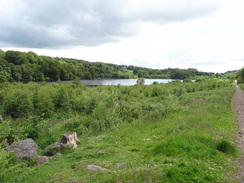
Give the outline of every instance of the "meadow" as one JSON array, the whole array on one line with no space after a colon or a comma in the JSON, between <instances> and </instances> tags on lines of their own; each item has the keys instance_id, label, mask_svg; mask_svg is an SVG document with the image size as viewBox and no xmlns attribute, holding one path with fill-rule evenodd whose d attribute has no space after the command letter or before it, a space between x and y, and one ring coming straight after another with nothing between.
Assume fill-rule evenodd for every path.
<instances>
[{"instance_id":1,"label":"meadow","mask_svg":"<svg viewBox=\"0 0 244 183\"><path fill-rule=\"evenodd\" d=\"M234 160L238 153L235 142L238 128L235 119L235 113L233 109L233 96L235 91L232 81L207 80L199 82L179 82L175 81L167 84L155 84L148 86L139 84L132 86L109 86L87 87L76 81L71 84L57 83L45 83L40 84L32 83L25 84L21 83L0 83L0 98L2 119L0 125L0 138L2 145L0 152L0 160L2 165L0 169L0 182L66 182L70 180L80 180L80 182L177 182L238 182L233 177L236 167ZM34 160L23 162L19 162L12 154L5 151L4 147L12 142L27 138L33 138L39 147L39 154L45 155L44 147L60 139L63 133L69 131L76 131L79 139L78 148L65 151L61 157L53 158L46 164L39 166L34 165ZM93 164L98 165L108 169L105 171L93 171L87 170L87 166Z\"/></svg>"}]
</instances>

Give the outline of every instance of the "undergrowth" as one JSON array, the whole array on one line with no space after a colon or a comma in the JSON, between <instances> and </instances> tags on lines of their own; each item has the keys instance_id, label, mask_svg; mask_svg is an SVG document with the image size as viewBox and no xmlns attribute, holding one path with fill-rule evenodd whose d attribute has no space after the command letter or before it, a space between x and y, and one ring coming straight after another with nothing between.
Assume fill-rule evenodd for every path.
<instances>
[{"instance_id":1,"label":"undergrowth","mask_svg":"<svg viewBox=\"0 0 244 183\"><path fill-rule=\"evenodd\" d=\"M244 91L244 84L239 84L240 88Z\"/></svg>"}]
</instances>

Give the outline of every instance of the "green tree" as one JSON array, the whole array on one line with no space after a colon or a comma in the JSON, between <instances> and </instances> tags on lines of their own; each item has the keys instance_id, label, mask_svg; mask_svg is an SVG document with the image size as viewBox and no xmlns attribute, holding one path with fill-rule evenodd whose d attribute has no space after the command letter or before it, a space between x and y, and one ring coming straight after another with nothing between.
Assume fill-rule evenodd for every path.
<instances>
[{"instance_id":1,"label":"green tree","mask_svg":"<svg viewBox=\"0 0 244 183\"><path fill-rule=\"evenodd\" d=\"M7 61L16 65L20 65L28 62L27 56L26 53L17 51L7 51L5 54L5 58Z\"/></svg>"},{"instance_id":2,"label":"green tree","mask_svg":"<svg viewBox=\"0 0 244 183\"><path fill-rule=\"evenodd\" d=\"M144 78L141 78L137 79L137 84L141 84L141 85L145 84L145 82Z\"/></svg>"},{"instance_id":3,"label":"green tree","mask_svg":"<svg viewBox=\"0 0 244 183\"><path fill-rule=\"evenodd\" d=\"M4 58L5 56L5 52L0 49L0 58Z\"/></svg>"},{"instance_id":4,"label":"green tree","mask_svg":"<svg viewBox=\"0 0 244 183\"><path fill-rule=\"evenodd\" d=\"M22 81L22 70L20 66L18 64L17 66L13 66L12 69L12 77L14 81Z\"/></svg>"},{"instance_id":5,"label":"green tree","mask_svg":"<svg viewBox=\"0 0 244 183\"><path fill-rule=\"evenodd\" d=\"M29 51L26 55L29 62L29 63L34 64L36 64L38 61L38 55L35 53L30 51L30 53Z\"/></svg>"},{"instance_id":6,"label":"green tree","mask_svg":"<svg viewBox=\"0 0 244 183\"><path fill-rule=\"evenodd\" d=\"M25 82L26 83L33 80L34 71L30 65L24 64L19 67L21 67L22 75L22 82Z\"/></svg>"}]
</instances>

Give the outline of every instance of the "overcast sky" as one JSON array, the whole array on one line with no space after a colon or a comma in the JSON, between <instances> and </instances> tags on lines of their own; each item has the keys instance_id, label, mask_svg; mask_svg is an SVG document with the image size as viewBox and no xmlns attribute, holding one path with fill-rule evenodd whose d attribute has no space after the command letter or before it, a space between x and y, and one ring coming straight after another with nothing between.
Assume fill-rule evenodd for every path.
<instances>
[{"instance_id":1,"label":"overcast sky","mask_svg":"<svg viewBox=\"0 0 244 183\"><path fill-rule=\"evenodd\" d=\"M201 71L218 72L240 69L244 66L244 13L243 9L244 5L244 0L88 0L1 0L0 7L0 49L5 51L10 50L33 51L40 55L44 55L83 59L89 61L99 61L109 63L140 66L159 69L170 68L195 68Z\"/></svg>"}]
</instances>

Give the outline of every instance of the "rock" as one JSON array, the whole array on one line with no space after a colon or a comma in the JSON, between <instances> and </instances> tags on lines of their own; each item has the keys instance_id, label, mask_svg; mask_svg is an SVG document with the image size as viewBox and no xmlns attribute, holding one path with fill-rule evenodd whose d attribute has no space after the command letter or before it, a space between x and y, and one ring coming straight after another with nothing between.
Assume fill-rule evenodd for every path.
<instances>
[{"instance_id":1,"label":"rock","mask_svg":"<svg viewBox=\"0 0 244 183\"><path fill-rule=\"evenodd\" d=\"M115 162L114 167L118 168L121 167L121 166L127 164L125 162L121 162L120 163L116 163Z\"/></svg>"},{"instance_id":2,"label":"rock","mask_svg":"<svg viewBox=\"0 0 244 183\"><path fill-rule=\"evenodd\" d=\"M55 153L57 154L53 155L53 157L59 157L63 155L60 153Z\"/></svg>"},{"instance_id":3,"label":"rock","mask_svg":"<svg viewBox=\"0 0 244 183\"><path fill-rule=\"evenodd\" d=\"M77 137L77 136L76 132L65 132L67 133L63 134L63 136L61 140L58 142L61 143L66 144L74 148L78 148L77 147L76 141L80 141L79 140Z\"/></svg>"},{"instance_id":4,"label":"rock","mask_svg":"<svg viewBox=\"0 0 244 183\"><path fill-rule=\"evenodd\" d=\"M27 139L20 141L17 142L12 144L11 145L6 147L7 152L8 151L12 151L16 152L17 157L22 160L27 160L33 158L33 156L37 154L38 146L33 140L34 139L28 138L30 139Z\"/></svg>"},{"instance_id":5,"label":"rock","mask_svg":"<svg viewBox=\"0 0 244 183\"><path fill-rule=\"evenodd\" d=\"M144 139L144 141L151 141L153 139L149 138L145 138L147 139Z\"/></svg>"},{"instance_id":6,"label":"rock","mask_svg":"<svg viewBox=\"0 0 244 183\"><path fill-rule=\"evenodd\" d=\"M88 165L87 168L88 170L93 171L98 171L96 170L100 171L104 171L109 170L109 169L101 167L97 165Z\"/></svg>"},{"instance_id":7,"label":"rock","mask_svg":"<svg viewBox=\"0 0 244 183\"><path fill-rule=\"evenodd\" d=\"M36 159L36 165L41 165L48 162L49 161L49 157L45 156L37 156Z\"/></svg>"},{"instance_id":8,"label":"rock","mask_svg":"<svg viewBox=\"0 0 244 183\"><path fill-rule=\"evenodd\" d=\"M56 142L52 144L45 148L44 151L46 155L53 156L55 154L59 154L56 152L58 152L64 149L69 145L58 142Z\"/></svg>"},{"instance_id":9,"label":"rock","mask_svg":"<svg viewBox=\"0 0 244 183\"><path fill-rule=\"evenodd\" d=\"M47 155L53 155L61 150L62 150L68 147L69 146L73 148L77 148L77 146L76 141L80 141L79 140L77 137L77 136L76 132L68 132L64 133L61 139L61 140L50 145L46 148L45 148L44 152L45 151Z\"/></svg>"},{"instance_id":10,"label":"rock","mask_svg":"<svg viewBox=\"0 0 244 183\"><path fill-rule=\"evenodd\" d=\"M99 150L101 151L97 151L96 154L96 155L107 154L110 152L105 150Z\"/></svg>"},{"instance_id":11,"label":"rock","mask_svg":"<svg viewBox=\"0 0 244 183\"><path fill-rule=\"evenodd\" d=\"M54 142L56 143L52 144L52 149L58 151L66 148L68 145L63 143L58 142Z\"/></svg>"}]
</instances>

